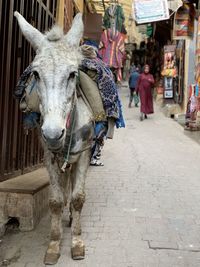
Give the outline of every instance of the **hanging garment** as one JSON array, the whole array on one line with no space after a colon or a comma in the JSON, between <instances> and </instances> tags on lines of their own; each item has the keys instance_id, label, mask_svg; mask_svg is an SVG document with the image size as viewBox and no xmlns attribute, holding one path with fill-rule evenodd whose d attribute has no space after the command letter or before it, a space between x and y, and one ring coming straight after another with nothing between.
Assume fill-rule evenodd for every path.
<instances>
[{"instance_id":1,"label":"hanging garment","mask_svg":"<svg viewBox=\"0 0 200 267\"><path fill-rule=\"evenodd\" d=\"M105 28L106 29L113 28L111 29L116 28L114 29L122 33L123 28L123 24L125 20L125 18L123 10L121 6L119 5L112 5L106 9L105 14L103 20L103 25Z\"/></svg>"},{"instance_id":2,"label":"hanging garment","mask_svg":"<svg viewBox=\"0 0 200 267\"><path fill-rule=\"evenodd\" d=\"M117 31L113 36L111 29L107 29L109 30L105 30L102 34L100 43L99 48L99 53L102 58L103 61L110 67L112 67L118 70L118 80L121 80L121 75L122 61L125 49L124 44L124 36L119 32Z\"/></svg>"},{"instance_id":3,"label":"hanging garment","mask_svg":"<svg viewBox=\"0 0 200 267\"><path fill-rule=\"evenodd\" d=\"M196 99L197 102L196 109L198 113L200 110L200 98L198 96Z\"/></svg>"},{"instance_id":4,"label":"hanging garment","mask_svg":"<svg viewBox=\"0 0 200 267\"><path fill-rule=\"evenodd\" d=\"M193 93L193 89L194 91L193 87L195 86L191 85L189 87L188 94L188 98L186 110L186 116L185 114L186 122L186 126L190 125L188 124L190 120L191 115L190 112L191 114L190 109L191 101L191 97Z\"/></svg>"},{"instance_id":5,"label":"hanging garment","mask_svg":"<svg viewBox=\"0 0 200 267\"><path fill-rule=\"evenodd\" d=\"M194 129L196 127L196 123L198 103L196 96L195 98L196 90L196 85L192 84L189 87L188 95L188 99L186 113L185 120L186 118L185 125L185 129L190 130L190 129Z\"/></svg>"},{"instance_id":6,"label":"hanging garment","mask_svg":"<svg viewBox=\"0 0 200 267\"><path fill-rule=\"evenodd\" d=\"M190 98L187 103L186 112L185 118L186 120L186 125L187 125L190 119L190 105L191 103Z\"/></svg>"},{"instance_id":7,"label":"hanging garment","mask_svg":"<svg viewBox=\"0 0 200 267\"><path fill-rule=\"evenodd\" d=\"M111 30L109 29L107 30L105 30L102 34L99 47L99 53L102 57L102 60L111 67L117 68L121 68L122 66L122 61L125 49L124 44L124 38L120 32L116 31L117 32L113 35Z\"/></svg>"},{"instance_id":8,"label":"hanging garment","mask_svg":"<svg viewBox=\"0 0 200 267\"><path fill-rule=\"evenodd\" d=\"M199 95L199 86L197 84L195 87L195 96L198 97Z\"/></svg>"},{"instance_id":9,"label":"hanging garment","mask_svg":"<svg viewBox=\"0 0 200 267\"><path fill-rule=\"evenodd\" d=\"M196 102L196 98L193 94L190 99L191 102L190 107L190 113L192 113L196 111L197 101Z\"/></svg>"}]
</instances>

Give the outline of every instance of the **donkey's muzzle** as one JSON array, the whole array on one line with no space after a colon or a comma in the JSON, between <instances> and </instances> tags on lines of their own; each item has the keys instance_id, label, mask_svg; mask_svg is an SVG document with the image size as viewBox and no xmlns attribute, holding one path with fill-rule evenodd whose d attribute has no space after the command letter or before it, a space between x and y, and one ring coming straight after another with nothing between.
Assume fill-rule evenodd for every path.
<instances>
[{"instance_id":1,"label":"donkey's muzzle","mask_svg":"<svg viewBox=\"0 0 200 267\"><path fill-rule=\"evenodd\" d=\"M63 144L63 140L65 135L65 129L42 129L42 135L45 142L49 148L49 149L56 150L60 149L61 148Z\"/></svg>"}]
</instances>

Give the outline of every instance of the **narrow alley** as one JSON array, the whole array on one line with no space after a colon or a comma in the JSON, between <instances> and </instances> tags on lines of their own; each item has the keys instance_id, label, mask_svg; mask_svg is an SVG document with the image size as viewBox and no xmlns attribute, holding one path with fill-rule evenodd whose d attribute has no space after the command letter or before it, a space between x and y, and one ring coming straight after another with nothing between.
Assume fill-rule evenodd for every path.
<instances>
[{"instance_id":1,"label":"narrow alley","mask_svg":"<svg viewBox=\"0 0 200 267\"><path fill-rule=\"evenodd\" d=\"M0 207L0 267L42 267L51 265L57 267L200 267L200 0L23 0L0 1ZM67 202L67 207L62 219L63 207ZM84 186L87 169L86 191Z\"/></svg>"},{"instance_id":2,"label":"narrow alley","mask_svg":"<svg viewBox=\"0 0 200 267\"><path fill-rule=\"evenodd\" d=\"M173 120L167 118L157 109L154 115L143 122L139 121L139 109L135 108L128 109L128 88L125 86L120 89L126 120L126 128L115 131L114 140L106 141L103 154L104 167L90 167L86 185L87 191L87 198L82 215L82 229L86 247L86 258L82 261L72 261L70 254L70 229L65 227L62 245L62 254L56 267L73 267L78 266L95 267L200 267L200 176L199 172L200 154L199 145L185 135L182 127ZM4 266L17 267L42 267L43 258L49 237L49 216L45 216L40 223L35 231L24 233L17 232L8 234L2 239L0 244L4 259Z\"/></svg>"}]
</instances>

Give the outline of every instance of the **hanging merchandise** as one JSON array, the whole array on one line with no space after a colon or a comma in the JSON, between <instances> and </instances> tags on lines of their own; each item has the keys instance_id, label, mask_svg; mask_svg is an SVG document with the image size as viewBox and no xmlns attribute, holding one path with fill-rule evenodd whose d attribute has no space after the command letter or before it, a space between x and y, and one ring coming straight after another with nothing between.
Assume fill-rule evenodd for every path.
<instances>
[{"instance_id":1,"label":"hanging merchandise","mask_svg":"<svg viewBox=\"0 0 200 267\"><path fill-rule=\"evenodd\" d=\"M184 96L184 69L185 69L184 65L185 45L185 41L183 40L179 40L176 45L172 45L164 46L164 65L163 69L161 73L164 78L165 84L166 85L169 85L169 80L164 77L172 78L174 80L170 84L174 85L173 86L173 94L168 92L165 94L164 92L164 97L165 95L168 99L170 95L172 97L175 102L180 104L183 102ZM169 87L167 86L167 90L165 87L164 90L169 91Z\"/></svg>"},{"instance_id":2,"label":"hanging merchandise","mask_svg":"<svg viewBox=\"0 0 200 267\"><path fill-rule=\"evenodd\" d=\"M114 35L112 29L106 29L102 34L100 43L99 48L99 53L102 58L102 59L108 66L117 70L118 74L118 78L119 82L122 78L121 76L122 61L125 49L124 44L124 38L122 34L118 31L116 31Z\"/></svg>"},{"instance_id":3,"label":"hanging merchandise","mask_svg":"<svg viewBox=\"0 0 200 267\"><path fill-rule=\"evenodd\" d=\"M195 9L193 4L183 4L178 10L174 18L173 37L173 39L177 40L184 39L184 40L188 39L192 39L194 35L194 25L195 13Z\"/></svg>"},{"instance_id":4,"label":"hanging merchandise","mask_svg":"<svg viewBox=\"0 0 200 267\"><path fill-rule=\"evenodd\" d=\"M123 10L120 4L116 3L111 3L111 5L106 9L105 14L103 20L103 26L105 29L103 33L102 34L100 43L99 48L99 54L102 58L103 61L112 69L114 76L116 80L121 81L122 79L122 74L121 69L123 66L123 59L125 51L124 42L126 35L126 31L124 25L125 18Z\"/></svg>"},{"instance_id":5,"label":"hanging merchandise","mask_svg":"<svg viewBox=\"0 0 200 267\"><path fill-rule=\"evenodd\" d=\"M119 4L115 4L113 3L106 9L105 14L103 20L103 25L105 29L110 29L108 28L114 29L120 32L124 31L123 30L123 26L125 19L124 12L122 8Z\"/></svg>"},{"instance_id":6,"label":"hanging merchandise","mask_svg":"<svg viewBox=\"0 0 200 267\"><path fill-rule=\"evenodd\" d=\"M176 92L175 97L176 95L175 101L180 104L183 102L184 96L184 90L185 86L184 84L185 66L185 59L184 61L185 55L185 40L179 40L177 41L176 50L176 57L177 75L177 81Z\"/></svg>"},{"instance_id":7,"label":"hanging merchandise","mask_svg":"<svg viewBox=\"0 0 200 267\"><path fill-rule=\"evenodd\" d=\"M164 67L162 71L162 76L166 76L175 77L177 76L177 71L175 63L175 52L176 46L174 45L169 45L164 47Z\"/></svg>"},{"instance_id":8,"label":"hanging merchandise","mask_svg":"<svg viewBox=\"0 0 200 267\"><path fill-rule=\"evenodd\" d=\"M200 130L200 82L200 16L198 19L197 31L196 50L196 66L195 77L196 83L192 85L190 85L188 95L188 100L186 114L186 118L185 129L188 130Z\"/></svg>"},{"instance_id":9,"label":"hanging merchandise","mask_svg":"<svg viewBox=\"0 0 200 267\"><path fill-rule=\"evenodd\" d=\"M200 17L198 18L197 33L196 48L196 80L200 86Z\"/></svg>"},{"instance_id":10,"label":"hanging merchandise","mask_svg":"<svg viewBox=\"0 0 200 267\"><path fill-rule=\"evenodd\" d=\"M174 94L175 80L174 80L177 75L176 62L176 57L175 52L176 46L174 45L169 45L164 47L164 67L161 73L164 78L164 97L165 99L174 98Z\"/></svg>"},{"instance_id":11,"label":"hanging merchandise","mask_svg":"<svg viewBox=\"0 0 200 267\"><path fill-rule=\"evenodd\" d=\"M149 37L152 37L153 33L153 27L150 23L149 25L148 23L146 31L146 35Z\"/></svg>"},{"instance_id":12,"label":"hanging merchandise","mask_svg":"<svg viewBox=\"0 0 200 267\"><path fill-rule=\"evenodd\" d=\"M188 100L186 114L185 130L195 131L200 130L200 89L199 91L200 83L200 17L198 20L197 34L196 47L196 70L195 77L196 83L189 86L188 96Z\"/></svg>"},{"instance_id":13,"label":"hanging merchandise","mask_svg":"<svg viewBox=\"0 0 200 267\"><path fill-rule=\"evenodd\" d=\"M195 84L193 84L189 86L189 93L187 107L186 114L186 118L185 129L194 131L195 130L200 130L200 103L199 90L199 86Z\"/></svg>"}]
</instances>

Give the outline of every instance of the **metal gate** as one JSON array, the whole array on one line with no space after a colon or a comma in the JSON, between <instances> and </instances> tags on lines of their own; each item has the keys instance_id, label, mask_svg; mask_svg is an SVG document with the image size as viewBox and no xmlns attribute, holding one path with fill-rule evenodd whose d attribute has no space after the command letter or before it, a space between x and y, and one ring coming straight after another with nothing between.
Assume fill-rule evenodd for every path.
<instances>
[{"instance_id":1,"label":"metal gate","mask_svg":"<svg viewBox=\"0 0 200 267\"><path fill-rule=\"evenodd\" d=\"M37 131L35 130L30 131L28 135L25 134L22 125L22 115L19 109L19 103L13 98L13 93L17 80L22 72L29 64L32 60L34 53L27 41L22 36L19 30L16 19L13 16L13 12L17 10L33 25L41 31L47 30L55 22L56 14L57 0L0 0L0 181L4 180L22 173L29 171L42 164L43 152L38 140Z\"/></svg>"}]
</instances>

